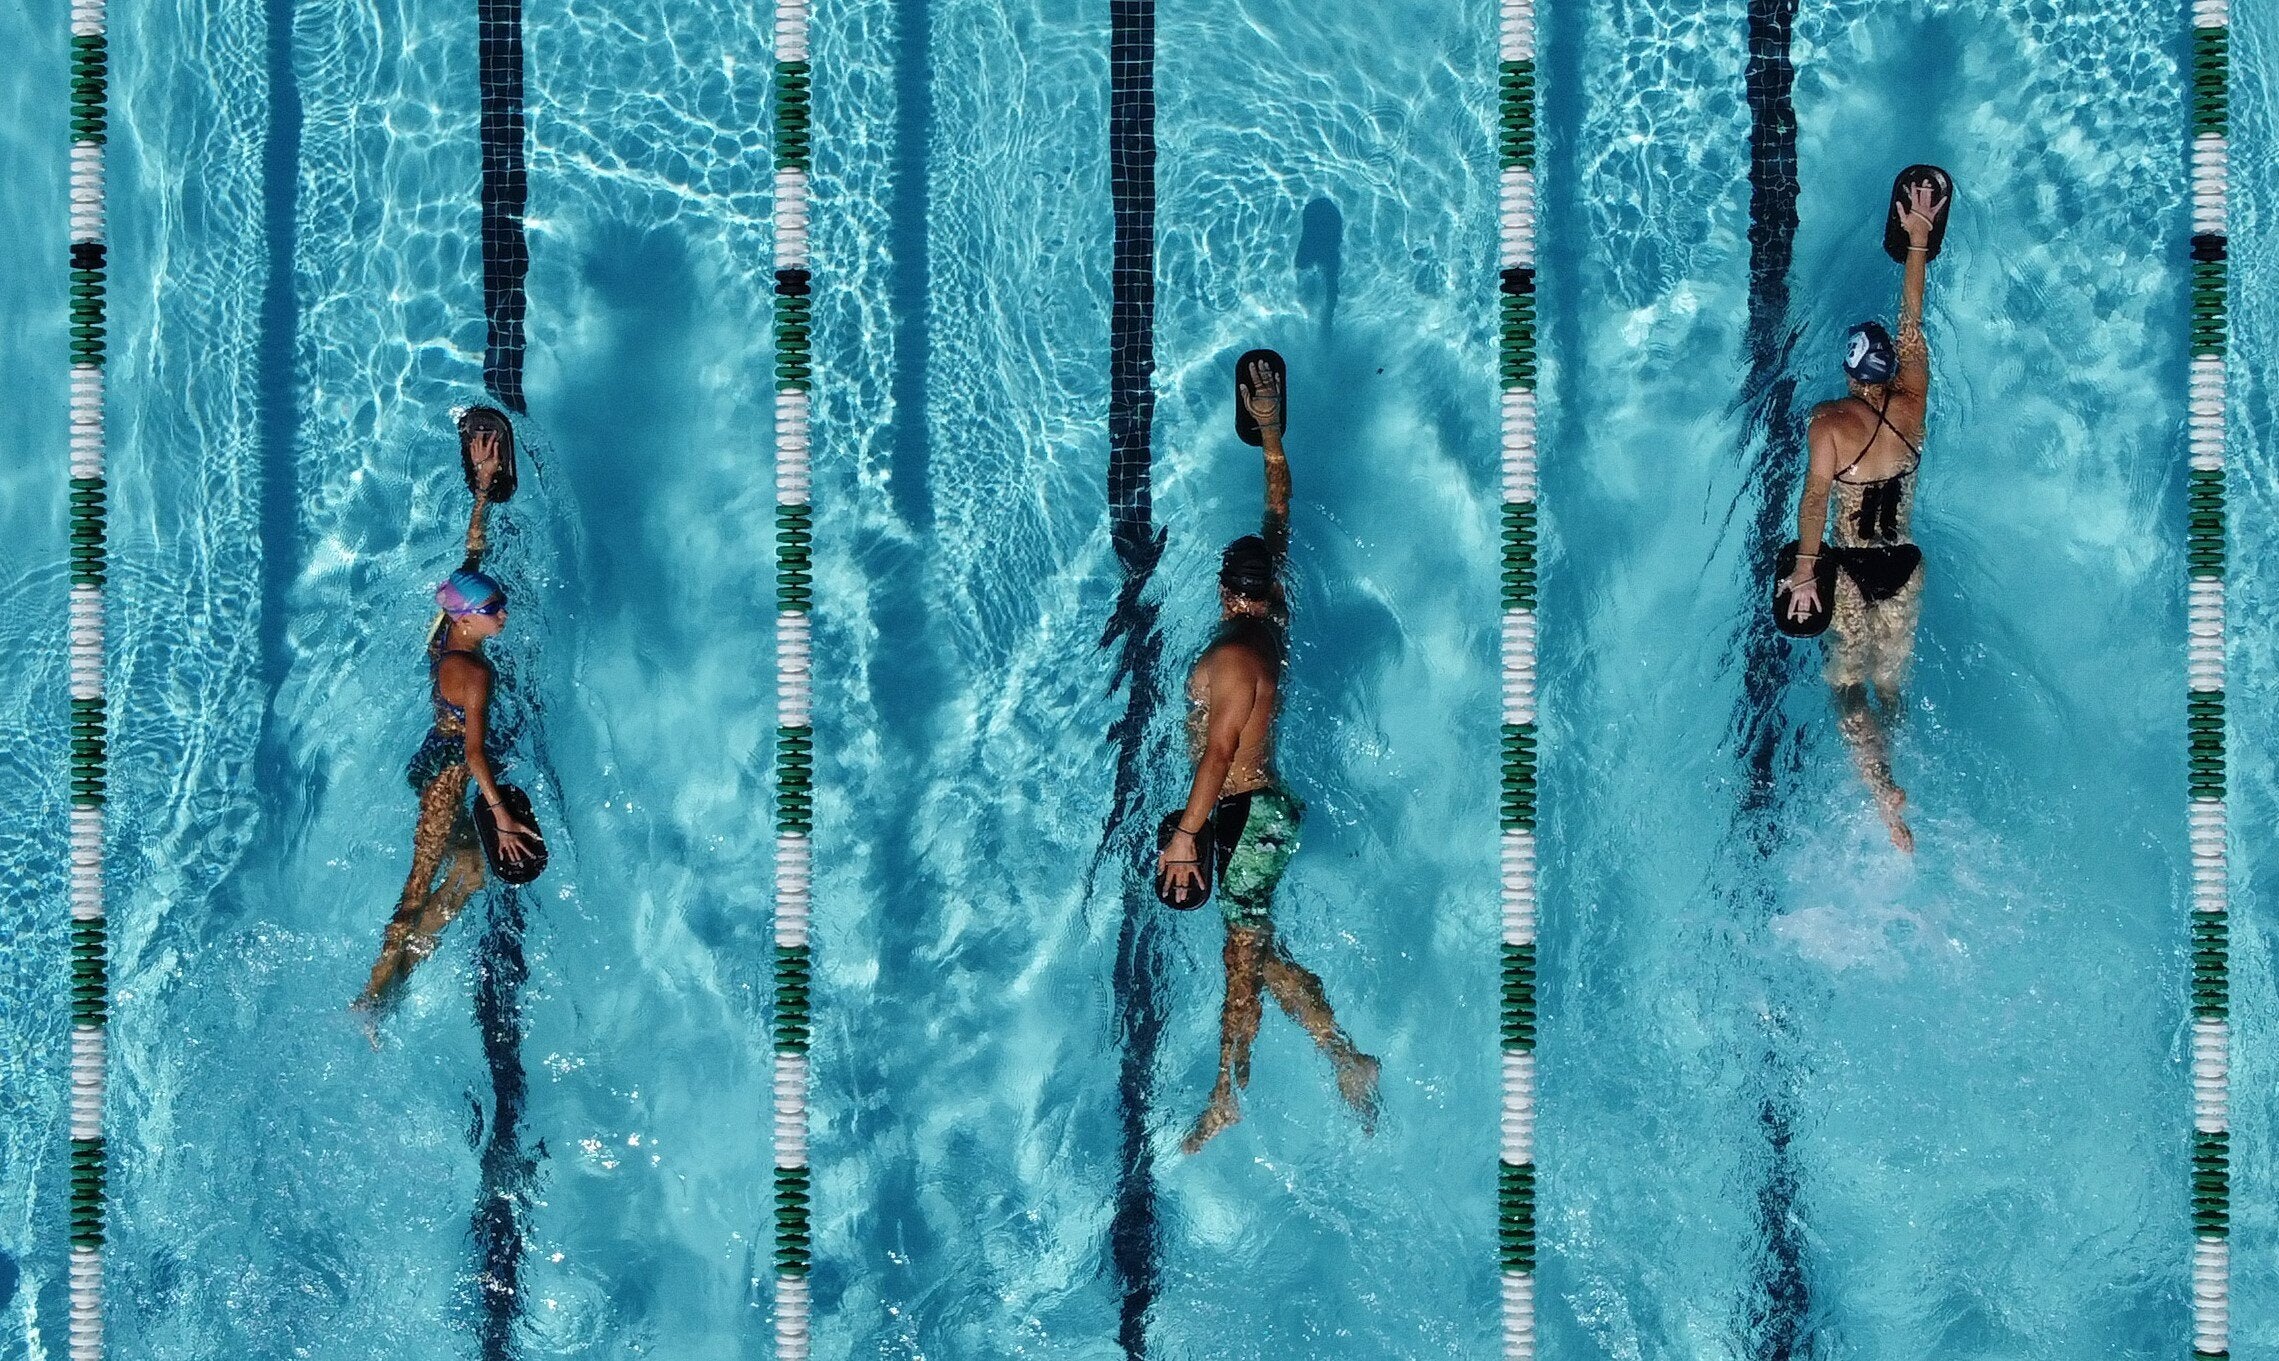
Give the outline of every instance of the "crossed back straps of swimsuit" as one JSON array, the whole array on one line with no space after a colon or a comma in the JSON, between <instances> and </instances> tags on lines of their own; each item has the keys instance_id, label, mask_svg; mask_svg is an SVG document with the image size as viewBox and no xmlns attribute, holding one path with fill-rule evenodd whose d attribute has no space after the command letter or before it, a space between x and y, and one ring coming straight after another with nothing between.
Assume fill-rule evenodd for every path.
<instances>
[{"instance_id":1,"label":"crossed back straps of swimsuit","mask_svg":"<svg viewBox=\"0 0 2279 1361\"><path fill-rule=\"evenodd\" d=\"M1868 408L1875 416L1880 426L1889 428L1914 457L1914 461L1906 468L1885 478L1858 480L1850 479L1844 476L1865 459L1875 442L1875 434L1871 432L1870 438L1853 460L1834 474L1834 480L1852 485L1871 486L1881 482L1894 481L1912 474L1921 465L1920 447L1910 440L1885 415L1894 397L1887 395L1884 407L1873 407L1863 398L1853 394L1849 398Z\"/></svg>"},{"instance_id":2,"label":"crossed back straps of swimsuit","mask_svg":"<svg viewBox=\"0 0 2279 1361\"><path fill-rule=\"evenodd\" d=\"M1857 456L1834 475L1834 480L1862 488L1861 503L1854 518L1854 532L1862 543L1893 542L1899 538L1900 484L1921 465L1920 449L1890 422L1885 413L1892 399L1888 394L1883 408L1870 407L1880 426L1889 428L1914 457L1909 466L1884 478L1856 480L1843 476L1864 460L1876 441L1874 432ZM1864 406L1868 405L1864 398L1853 397Z\"/></svg>"}]
</instances>

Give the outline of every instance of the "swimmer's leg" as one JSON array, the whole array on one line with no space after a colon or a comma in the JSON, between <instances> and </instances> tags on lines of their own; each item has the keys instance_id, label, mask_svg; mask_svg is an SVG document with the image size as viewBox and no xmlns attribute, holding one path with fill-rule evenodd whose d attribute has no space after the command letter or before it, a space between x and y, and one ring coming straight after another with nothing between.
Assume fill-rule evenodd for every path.
<instances>
[{"instance_id":1,"label":"swimmer's leg","mask_svg":"<svg viewBox=\"0 0 2279 1361\"><path fill-rule=\"evenodd\" d=\"M1191 1155L1219 1133L1240 1120L1240 1114L1234 1094L1233 1074L1239 1067L1247 1078L1250 1049L1259 1028L1262 1004L1260 994L1263 965L1267 950L1268 931L1228 925L1224 950L1226 990L1222 1013L1222 1030L1219 1074L1206 1109L1199 1115L1181 1147Z\"/></svg>"},{"instance_id":2,"label":"swimmer's leg","mask_svg":"<svg viewBox=\"0 0 2279 1361\"><path fill-rule=\"evenodd\" d=\"M1906 795L1892 777L1889 742L1884 726L1869 706L1866 688L1858 683L1838 687L1836 694L1840 729L1850 745L1864 780L1869 786L1895 845L1903 851L1913 851L1913 835L1902 816Z\"/></svg>"},{"instance_id":3,"label":"swimmer's leg","mask_svg":"<svg viewBox=\"0 0 2279 1361\"><path fill-rule=\"evenodd\" d=\"M462 811L449 844L450 868L443 882L423 903L415 937L426 942L421 957L432 950L434 941L451 923L485 881L485 863L471 819Z\"/></svg>"},{"instance_id":4,"label":"swimmer's leg","mask_svg":"<svg viewBox=\"0 0 2279 1361\"><path fill-rule=\"evenodd\" d=\"M1885 715L1895 723L1903 716L1902 685L1913 652L1921 608L1924 571L1920 566L1908 584L1895 596L1871 610L1868 623L1872 645L1869 676Z\"/></svg>"},{"instance_id":5,"label":"swimmer's leg","mask_svg":"<svg viewBox=\"0 0 2279 1361\"><path fill-rule=\"evenodd\" d=\"M418 942L420 924L437 874L450 850L470 774L464 765L455 765L442 772L422 790L419 819L413 835L413 864L400 900L385 932L381 952L355 1008L376 1015L406 973L427 952Z\"/></svg>"},{"instance_id":6,"label":"swimmer's leg","mask_svg":"<svg viewBox=\"0 0 2279 1361\"><path fill-rule=\"evenodd\" d=\"M1847 573L1838 571L1836 578L1824 676L1828 684L1839 691L1860 685L1865 679L1868 671L1868 611L1863 598Z\"/></svg>"},{"instance_id":7,"label":"swimmer's leg","mask_svg":"<svg viewBox=\"0 0 2279 1361\"><path fill-rule=\"evenodd\" d=\"M1912 851L1912 834L1900 815L1906 796L1891 778L1888 734L1868 703L1867 687L1874 665L1879 623L1874 617L1883 607L1869 607L1847 573L1838 572L1825 675L1835 694L1840 726L1896 846Z\"/></svg>"},{"instance_id":8,"label":"swimmer's leg","mask_svg":"<svg viewBox=\"0 0 2279 1361\"><path fill-rule=\"evenodd\" d=\"M1293 960L1280 940L1276 938L1264 963L1264 983L1286 1014L1303 1026L1336 1066L1340 1094L1362 1119L1365 1132L1372 1133L1378 1111L1377 1081L1379 1065L1376 1059L1357 1050L1337 1022L1319 977Z\"/></svg>"}]
</instances>

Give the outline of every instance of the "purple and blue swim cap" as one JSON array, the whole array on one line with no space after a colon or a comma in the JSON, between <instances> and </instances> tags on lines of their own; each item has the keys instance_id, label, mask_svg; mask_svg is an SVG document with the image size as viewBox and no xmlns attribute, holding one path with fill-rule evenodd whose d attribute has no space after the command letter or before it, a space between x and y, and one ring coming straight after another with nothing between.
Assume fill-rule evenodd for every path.
<instances>
[{"instance_id":1,"label":"purple and blue swim cap","mask_svg":"<svg viewBox=\"0 0 2279 1361\"><path fill-rule=\"evenodd\" d=\"M1866 321L1852 325L1847 334L1847 345L1843 368L1848 377L1863 384L1882 384L1890 381L1898 372L1898 357L1892 337L1879 322Z\"/></svg>"},{"instance_id":2,"label":"purple and blue swim cap","mask_svg":"<svg viewBox=\"0 0 2279 1361\"><path fill-rule=\"evenodd\" d=\"M485 612L506 600L506 591L497 581L478 571L463 569L455 572L435 590L435 598L440 608L454 618Z\"/></svg>"}]
</instances>

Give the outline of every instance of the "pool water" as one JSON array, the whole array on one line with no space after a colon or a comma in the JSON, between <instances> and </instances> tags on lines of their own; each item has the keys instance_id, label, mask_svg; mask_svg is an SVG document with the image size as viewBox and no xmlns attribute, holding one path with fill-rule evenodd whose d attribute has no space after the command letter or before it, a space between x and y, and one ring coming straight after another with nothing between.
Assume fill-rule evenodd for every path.
<instances>
[{"instance_id":1,"label":"pool water","mask_svg":"<svg viewBox=\"0 0 2279 1361\"><path fill-rule=\"evenodd\" d=\"M746 546L770 502L767 298L747 286L767 243L766 30L744 13L559 6L529 15L534 343L520 494L494 517L494 568L513 590L500 708L553 849L553 867L531 890L479 900L417 976L375 1055L348 1016L407 865L413 804L401 772L425 722L427 590L457 560L466 507L449 420L478 399L483 348L473 12L233 6L198 14L124 10L114 16L112 469L114 780L110 808L113 977L109 1346L120 1356L756 1354L766 1346L766 923L770 720L768 562ZM58 1284L44 1262L25 1285L23 1349L58 1345ZM704 70L683 70L682 47L714 54Z\"/></svg>"},{"instance_id":2,"label":"pool water","mask_svg":"<svg viewBox=\"0 0 2279 1361\"><path fill-rule=\"evenodd\" d=\"M2229 481L2235 488L2228 581L2230 686L2237 697L2231 710L2232 871L2232 1105L2233 1175L2231 1351L2241 1357L2279 1350L2279 1284L2265 1267L2279 1250L2271 1172L2273 1143L2274 1017L2279 1015L2279 985L2273 977L2274 902L2279 899L2279 870L2267 830L2279 823L2279 781L2271 755L2279 749L2279 657L2279 539L2269 528L2279 517L2279 400L2270 381L2279 347L2279 309L2273 303L2279 270L2272 225L2279 220L2279 179L2273 152L2279 145L2279 15L2264 7L2242 7L2233 14L2231 239L2239 244L2231 266L2233 289Z\"/></svg>"},{"instance_id":3,"label":"pool water","mask_svg":"<svg viewBox=\"0 0 2279 1361\"><path fill-rule=\"evenodd\" d=\"M816 14L817 1000L813 1063L817 1355L899 1357L1481 1357L1495 1355L1497 482L1489 7L1253 2L1157 12L1151 529L1163 551L1127 599L1110 529L1108 15L1046 0L904 0ZM1540 1354L1546 1357L2109 1357L2181 1350L2187 1319L2182 553L2185 17L2175 7L1841 3L1796 17L1788 53L1799 195L1752 163L1747 53L1765 2L1542 10L1543 681ZM347 1013L410 855L403 763L428 719L419 640L433 583L458 561L465 499L449 419L481 399L485 331L474 9L216 4L112 13L111 1352L145 1359L772 1355L769 920L773 493L768 20L756 11L527 0L529 409L521 491L492 518L495 568L514 592L501 702L555 859L546 877L478 900L421 969L376 1054ZM1289 948L1382 1065L1385 1114L1364 1138L1305 1033L1267 1006L1243 1121L1192 1158L1178 1146L1217 1062L1221 928L1144 890L1152 824L1187 788L1178 687L1213 622L1215 553L1257 528L1259 456L1229 429L1235 355L1269 345L1293 385L1293 629L1280 765L1307 805L1304 846L1277 896ZM0 746L21 794L0 814L0 1361L63 1355L65 1041L62 253L0 272ZM1886 841L1835 730L1816 649L1769 641L1759 540L1791 536L1799 448L1845 325L1890 316L1881 195L1899 164L1934 161L1962 190L1929 298L1936 391L1914 529L1930 561L1909 709L1895 743L1920 848ZM2270 826L2274 76L2279 13L2235 15L2233 826ZM2233 1354L2272 1348L2269 856L2236 837ZM0 14L33 79L0 89L0 239L54 241L64 220L63 7L45 0Z\"/></svg>"},{"instance_id":4,"label":"pool water","mask_svg":"<svg viewBox=\"0 0 2279 1361\"><path fill-rule=\"evenodd\" d=\"M861 1356L1117 1356L1121 1320L1139 1299L1149 1355L1487 1355L1493 1343L1494 823L1495 625L1491 183L1483 179L1495 16L1426 6L1253 6L1241 41L1222 39L1223 11L1158 10L1153 524L1168 536L1143 597L1161 608L1154 704L1133 736L1123 637L1104 640L1123 580L1104 516L1110 237L1106 29L1096 8L936 2L863 32L822 28L817 67L847 73L818 91L820 173L860 185L846 157L895 138L901 182L842 202L816 252L845 273L819 304L817 429L841 432L820 457L818 650L847 681L836 702L819 706L817 1008L818 1350ZM1231 432L1232 360L1259 345L1286 355L1293 389L1294 625L1279 761L1308 808L1301 850L1276 898L1282 932L1360 1046L1383 1059L1386 1116L1373 1140L1361 1137L1307 1036L1269 1005L1240 1124L1190 1159L1176 1145L1207 1096L1216 1062L1222 931L1213 912L1174 917L1132 886L1156 819L1186 794L1176 689L1216 618L1216 553L1259 525L1262 464ZM1132 1044L1113 991L1127 910L1139 912L1140 948L1161 951L1159 1061L1147 1081L1118 1080ZM1125 1129L1134 1127L1154 1178L1144 1213L1119 1205ZM1115 772L1126 740L1144 777L1141 811L1115 824ZM1122 1225L1148 1239L1144 1271L1111 1251ZM881 295L898 309L891 347L870 323Z\"/></svg>"},{"instance_id":5,"label":"pool water","mask_svg":"<svg viewBox=\"0 0 2279 1361\"><path fill-rule=\"evenodd\" d=\"M1556 558L1544 571L1547 844L1542 1108L1546 1355L1859 1357L2148 1355L2185 1345L2187 1310L2182 518L2185 240L2181 15L2165 5L2104 9L2093 27L2067 9L1841 5L1807 10L1793 25L1795 218L1782 224L1775 164L1753 157L1741 35L1775 6L1552 11L1548 48L1546 448L1543 500ZM1962 194L1928 289L1934 396L1913 528L1928 557L1922 628L1894 761L1919 845L1912 859L1893 850L1838 737L1817 647L1784 644L1765 631L1756 541L1793 538L1804 408L1841 394L1836 358L1850 321L1894 314L1900 272L1879 250L1887 184L1915 160L1949 167ZM1792 256L1775 278L1751 273L1779 237Z\"/></svg>"}]
</instances>

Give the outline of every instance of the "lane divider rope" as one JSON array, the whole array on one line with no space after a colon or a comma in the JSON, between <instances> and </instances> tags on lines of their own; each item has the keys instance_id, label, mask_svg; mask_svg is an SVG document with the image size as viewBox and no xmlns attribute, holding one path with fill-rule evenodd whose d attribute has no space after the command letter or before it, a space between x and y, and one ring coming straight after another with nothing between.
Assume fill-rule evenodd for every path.
<instances>
[{"instance_id":1,"label":"lane divider rope","mask_svg":"<svg viewBox=\"0 0 2279 1361\"><path fill-rule=\"evenodd\" d=\"M106 275L104 152L107 133L108 56L105 0L74 0L70 10L69 123L69 521L69 869L70 961L68 1354L72 1361L99 1361L103 1354L103 1259L106 1213L107 1158L104 1137L108 957L103 885L104 809L107 780L107 708L104 667L104 588L107 569L105 442Z\"/></svg>"},{"instance_id":2,"label":"lane divider rope","mask_svg":"<svg viewBox=\"0 0 2279 1361\"><path fill-rule=\"evenodd\" d=\"M812 372L809 232L811 171L809 17L807 0L778 0L775 12L774 183L777 691L774 881L774 1052L773 1107L775 1330L778 1361L806 1361L811 1351L811 1175L807 1147L812 962L809 935L812 877L813 758L811 609L813 580L809 419Z\"/></svg>"},{"instance_id":3,"label":"lane divider rope","mask_svg":"<svg viewBox=\"0 0 2279 1361\"><path fill-rule=\"evenodd\" d=\"M1532 0L1504 0L1500 8L1498 131L1499 346L1500 420L1503 485L1501 572L1502 767L1500 805L1501 998L1502 1086L1497 1214L1504 1358L1531 1361L1535 1354L1536 1174L1533 1146L1536 1092L1537 858L1536 571L1537 567L1535 186L1536 148L1535 19Z\"/></svg>"},{"instance_id":4,"label":"lane divider rope","mask_svg":"<svg viewBox=\"0 0 2279 1361\"><path fill-rule=\"evenodd\" d=\"M2225 0L2193 0L2190 83L2192 208L2186 555L2188 566L2187 662L2188 824L2191 865L2191 957L2193 1137L2191 1170L2193 1357L2228 1358L2230 1146L2228 1121L2229 981L2225 669L2226 490L2228 303L2228 8Z\"/></svg>"}]
</instances>

